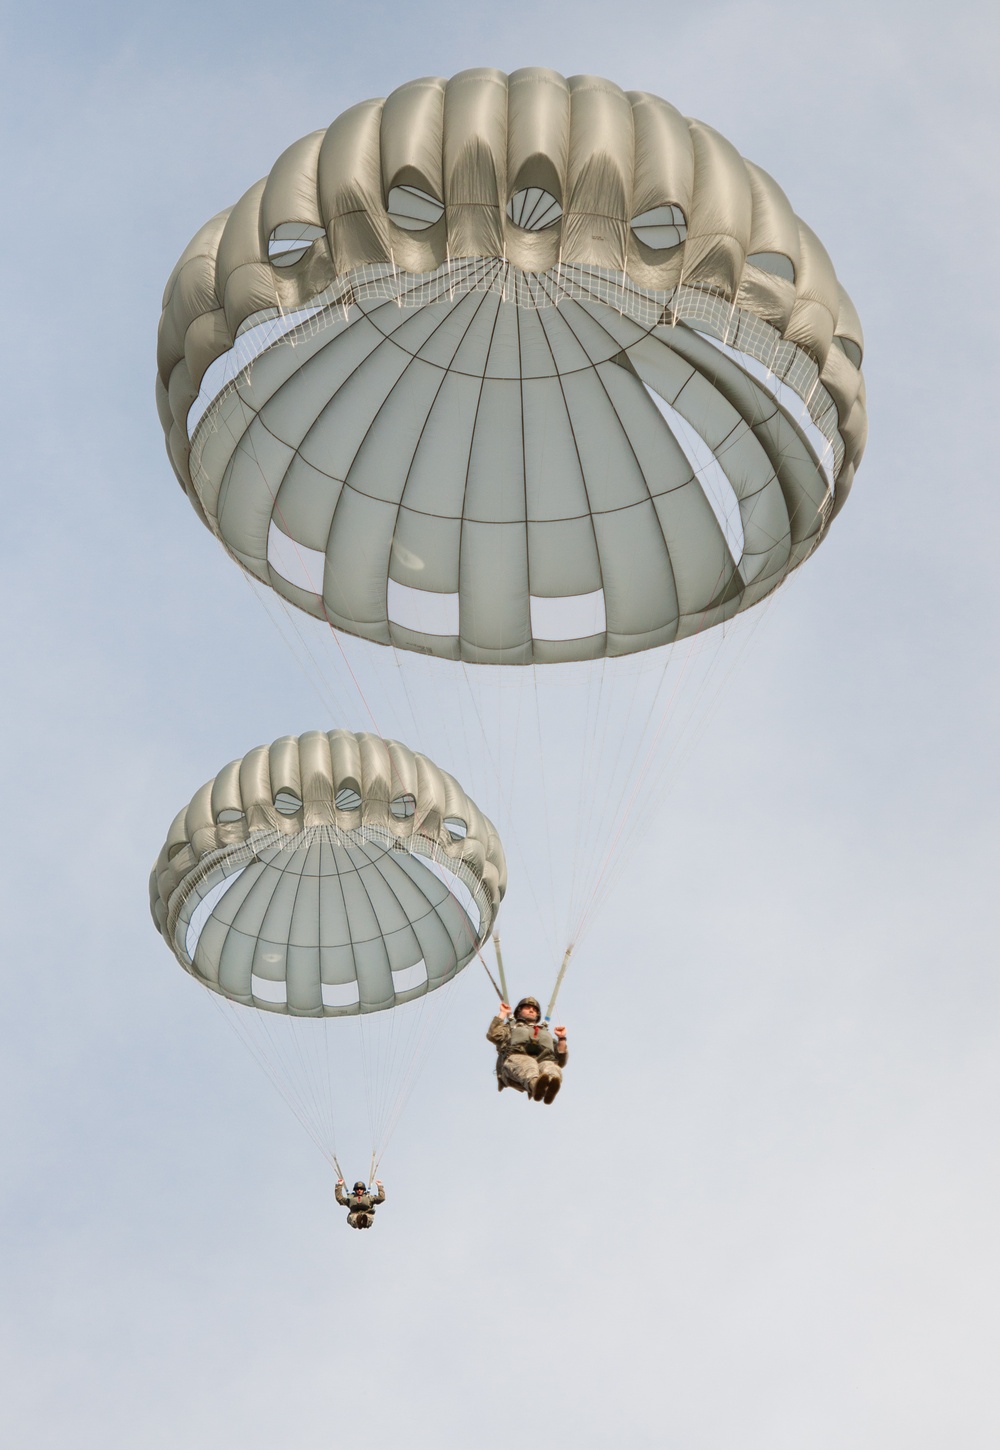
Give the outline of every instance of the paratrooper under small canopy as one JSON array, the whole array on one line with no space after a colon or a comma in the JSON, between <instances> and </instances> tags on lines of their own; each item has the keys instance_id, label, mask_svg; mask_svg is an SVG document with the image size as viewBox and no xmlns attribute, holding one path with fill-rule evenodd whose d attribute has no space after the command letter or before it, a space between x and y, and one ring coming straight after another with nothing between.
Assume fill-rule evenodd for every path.
<instances>
[{"instance_id":1,"label":"paratrooper under small canopy","mask_svg":"<svg viewBox=\"0 0 1000 1450\"><path fill-rule=\"evenodd\" d=\"M498 1014L491 1020L486 1038L497 1047L497 1079L499 1091L508 1086L528 1094L529 1100L551 1103L560 1090L563 1070L568 1060L565 1026L558 1026L552 1031L542 1019L540 1003L533 996L520 999L512 1014L507 1002L501 1002Z\"/></svg>"}]
</instances>

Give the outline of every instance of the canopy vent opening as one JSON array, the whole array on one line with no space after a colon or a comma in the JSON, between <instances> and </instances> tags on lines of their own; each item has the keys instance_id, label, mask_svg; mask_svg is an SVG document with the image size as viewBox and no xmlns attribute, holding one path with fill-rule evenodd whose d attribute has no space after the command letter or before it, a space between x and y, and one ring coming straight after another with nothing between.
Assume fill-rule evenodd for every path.
<instances>
[{"instance_id":1,"label":"canopy vent opening","mask_svg":"<svg viewBox=\"0 0 1000 1450\"><path fill-rule=\"evenodd\" d=\"M439 879L453 898L458 902L469 919L471 931L470 946L481 936L482 911L474 895L462 879L433 858L420 856L420 864Z\"/></svg>"},{"instance_id":2,"label":"canopy vent opening","mask_svg":"<svg viewBox=\"0 0 1000 1450\"><path fill-rule=\"evenodd\" d=\"M387 585L387 613L389 621L417 632L439 636L459 636L459 594L427 591L400 584L390 578Z\"/></svg>"},{"instance_id":3,"label":"canopy vent opening","mask_svg":"<svg viewBox=\"0 0 1000 1450\"><path fill-rule=\"evenodd\" d=\"M743 556L745 545L743 524L738 497L715 451L690 423L646 383L647 390L688 461L721 529L734 562L738 565Z\"/></svg>"},{"instance_id":4,"label":"canopy vent opening","mask_svg":"<svg viewBox=\"0 0 1000 1450\"><path fill-rule=\"evenodd\" d=\"M292 585L318 596L322 596L326 558L325 553L298 543L282 530L273 517L268 531L267 550L267 561L276 574Z\"/></svg>"},{"instance_id":5,"label":"canopy vent opening","mask_svg":"<svg viewBox=\"0 0 1000 1450\"><path fill-rule=\"evenodd\" d=\"M444 205L439 199L415 186L404 185L391 187L387 200L387 209L390 220L403 230L417 232L426 230L439 221L444 212Z\"/></svg>"},{"instance_id":6,"label":"canopy vent opening","mask_svg":"<svg viewBox=\"0 0 1000 1450\"><path fill-rule=\"evenodd\" d=\"M834 344L843 352L855 367L861 368L863 356L862 351L858 344L851 339L841 335L836 335L833 340Z\"/></svg>"},{"instance_id":7,"label":"canopy vent opening","mask_svg":"<svg viewBox=\"0 0 1000 1450\"><path fill-rule=\"evenodd\" d=\"M528 187L514 193L507 204L506 213L515 226L527 231L540 232L557 224L563 215L562 207L556 198L549 192L539 187Z\"/></svg>"},{"instance_id":8,"label":"canopy vent opening","mask_svg":"<svg viewBox=\"0 0 1000 1450\"><path fill-rule=\"evenodd\" d=\"M399 994L413 990L427 983L428 978L426 963L423 959L410 966L391 971L394 991Z\"/></svg>"},{"instance_id":9,"label":"canopy vent opening","mask_svg":"<svg viewBox=\"0 0 1000 1450\"><path fill-rule=\"evenodd\" d=\"M212 913L225 894L235 883L243 873L246 867L242 867L212 886L201 899L191 913L184 940L184 948L189 961L194 961L199 941L205 926Z\"/></svg>"},{"instance_id":10,"label":"canopy vent opening","mask_svg":"<svg viewBox=\"0 0 1000 1450\"><path fill-rule=\"evenodd\" d=\"M274 267L285 268L292 267L307 254L316 240L326 234L324 228L311 224L296 222L287 222L279 225L272 232L268 242L268 258Z\"/></svg>"},{"instance_id":11,"label":"canopy vent opening","mask_svg":"<svg viewBox=\"0 0 1000 1450\"><path fill-rule=\"evenodd\" d=\"M338 1009L348 1008L359 1003L360 999L359 985L356 979L345 983L332 983L322 982L321 986L323 1006Z\"/></svg>"},{"instance_id":12,"label":"canopy vent opening","mask_svg":"<svg viewBox=\"0 0 1000 1450\"><path fill-rule=\"evenodd\" d=\"M262 1001L278 1005L285 1005L287 1001L287 995L286 984L284 980L273 981L251 974L251 989L252 995Z\"/></svg>"},{"instance_id":13,"label":"canopy vent opening","mask_svg":"<svg viewBox=\"0 0 1000 1450\"><path fill-rule=\"evenodd\" d=\"M590 593L559 597L530 596L530 611L532 634L536 640L555 641L583 639L604 633L607 628L604 590L600 589Z\"/></svg>"},{"instance_id":14,"label":"canopy vent opening","mask_svg":"<svg viewBox=\"0 0 1000 1450\"><path fill-rule=\"evenodd\" d=\"M759 252L747 256L746 260L748 264L792 283L795 281L795 268L791 259L785 254L774 252Z\"/></svg>"},{"instance_id":15,"label":"canopy vent opening","mask_svg":"<svg viewBox=\"0 0 1000 1450\"><path fill-rule=\"evenodd\" d=\"M687 236L686 218L682 209L674 204L664 204L632 218L630 225L638 240L653 250L666 250L680 245Z\"/></svg>"}]
</instances>

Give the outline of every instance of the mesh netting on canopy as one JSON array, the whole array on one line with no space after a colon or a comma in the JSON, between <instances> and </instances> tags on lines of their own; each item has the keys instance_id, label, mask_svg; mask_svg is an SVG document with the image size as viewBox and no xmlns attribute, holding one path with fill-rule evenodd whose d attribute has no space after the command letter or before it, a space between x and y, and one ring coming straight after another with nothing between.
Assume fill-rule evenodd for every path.
<instances>
[{"instance_id":1,"label":"mesh netting on canopy","mask_svg":"<svg viewBox=\"0 0 1000 1450\"><path fill-rule=\"evenodd\" d=\"M822 246L772 179L705 124L685 119L663 100L597 79L528 68L508 76L489 69L412 82L382 100L364 102L285 151L267 177L198 232L167 283L160 334L158 399L174 467L197 510L244 569L295 605L356 636L428 654L478 663L520 664L592 659L652 648L702 631L763 599L816 547L849 492L866 434L860 322Z\"/></svg>"}]
</instances>

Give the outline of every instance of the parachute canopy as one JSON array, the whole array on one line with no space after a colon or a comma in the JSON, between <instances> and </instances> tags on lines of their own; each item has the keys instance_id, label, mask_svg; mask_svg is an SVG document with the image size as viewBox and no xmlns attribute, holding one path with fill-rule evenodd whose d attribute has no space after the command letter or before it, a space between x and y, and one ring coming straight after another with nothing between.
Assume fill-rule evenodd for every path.
<instances>
[{"instance_id":1,"label":"parachute canopy","mask_svg":"<svg viewBox=\"0 0 1000 1450\"><path fill-rule=\"evenodd\" d=\"M198 232L168 281L160 330L158 400L174 468L197 510L242 567L296 605L353 635L447 658L501 664L590 659L645 650L703 630L765 597L817 546L847 495L864 445L866 429L860 321L823 247L773 180L714 131L649 93L625 92L602 78L480 69L404 85L385 99L364 102L286 150L267 177Z\"/></svg>"},{"instance_id":2,"label":"parachute canopy","mask_svg":"<svg viewBox=\"0 0 1000 1450\"><path fill-rule=\"evenodd\" d=\"M176 817L150 878L151 910L158 929L186 970L215 992L248 1006L295 1016L321 1017L376 1012L423 995L450 980L471 959L491 929L506 886L506 863L496 830L450 775L395 741L337 730L280 739L228 764Z\"/></svg>"}]
</instances>

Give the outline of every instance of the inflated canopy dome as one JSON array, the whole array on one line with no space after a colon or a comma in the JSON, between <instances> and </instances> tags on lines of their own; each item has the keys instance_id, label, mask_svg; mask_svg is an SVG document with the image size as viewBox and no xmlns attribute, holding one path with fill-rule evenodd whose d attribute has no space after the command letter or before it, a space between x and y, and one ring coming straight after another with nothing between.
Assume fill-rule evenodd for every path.
<instances>
[{"instance_id":1,"label":"inflated canopy dome","mask_svg":"<svg viewBox=\"0 0 1000 1450\"><path fill-rule=\"evenodd\" d=\"M279 739L231 763L201 789L175 819L150 878L153 921L183 966L207 987L244 1005L299 1016L333 1016L385 1010L448 982L473 956L491 928L506 887L506 864L497 832L452 777L396 741L339 730Z\"/></svg>"},{"instance_id":2,"label":"inflated canopy dome","mask_svg":"<svg viewBox=\"0 0 1000 1450\"><path fill-rule=\"evenodd\" d=\"M537 68L505 74L486 69L408 83L383 100L366 101L285 151L267 177L197 233L167 285L159 342L159 405L175 470L200 514L243 567L296 605L354 635L452 658L504 664L591 658L649 648L704 629L763 598L814 549L849 492L866 435L861 325L824 249L772 179L715 132L652 95Z\"/></svg>"}]
</instances>

